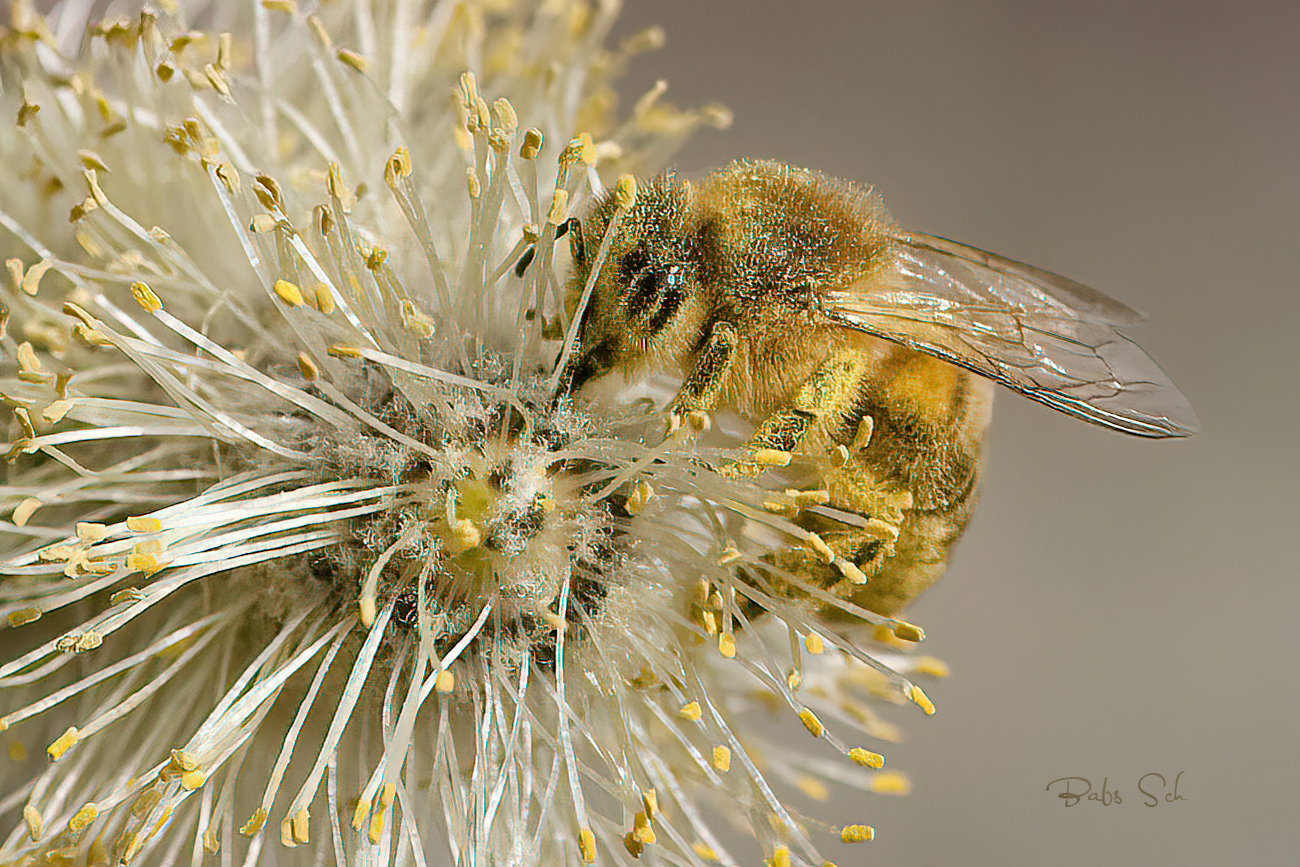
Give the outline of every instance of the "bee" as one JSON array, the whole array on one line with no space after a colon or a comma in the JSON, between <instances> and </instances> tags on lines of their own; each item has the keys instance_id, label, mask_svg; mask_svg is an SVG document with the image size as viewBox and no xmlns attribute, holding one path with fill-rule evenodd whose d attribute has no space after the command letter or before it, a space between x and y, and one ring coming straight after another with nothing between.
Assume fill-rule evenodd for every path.
<instances>
[{"instance_id":1,"label":"bee","mask_svg":"<svg viewBox=\"0 0 1300 867\"><path fill-rule=\"evenodd\" d=\"M668 413L670 430L692 415L732 409L756 425L741 458L718 469L730 477L752 477L798 453L819 466L819 488L803 493L797 519L819 544L775 554L776 564L869 610L891 617L940 577L978 499L981 441L989 421L994 382L1062 412L1123 433L1155 438L1190 436L1198 423L1187 401L1153 360L1117 329L1141 320L1132 309L1068 278L965 245L896 227L876 194L850 183L772 161L737 161L692 184L668 173L643 186L611 235L579 324L577 342L559 378L570 395L613 369L630 376L649 371L675 371L684 379ZM607 195L569 229L573 263L566 304L577 308L618 205Z\"/></svg>"}]
</instances>

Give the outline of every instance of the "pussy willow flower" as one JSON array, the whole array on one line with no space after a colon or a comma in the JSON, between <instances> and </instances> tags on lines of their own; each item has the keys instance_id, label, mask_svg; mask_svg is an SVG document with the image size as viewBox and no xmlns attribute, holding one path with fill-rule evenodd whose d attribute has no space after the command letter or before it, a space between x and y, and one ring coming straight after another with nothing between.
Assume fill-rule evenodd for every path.
<instances>
[{"instance_id":1,"label":"pussy willow flower","mask_svg":"<svg viewBox=\"0 0 1300 867\"><path fill-rule=\"evenodd\" d=\"M872 696L934 709L907 677L937 665L904 652L919 630L860 610L774 564L773 550L816 541L791 521L799 494L721 478L708 468L727 455L686 429L664 439L661 409L672 386L621 390L599 405L558 396L555 362L577 334L563 301L566 254L554 244L568 215L593 196L610 196L619 214L692 129L726 120L721 109L673 110L654 89L619 122L610 85L631 55L660 41L654 30L606 48L616 3L492 2L220 3L186 13L163 1L88 24L82 3L66 3L46 20L18 3L0 49L0 244L8 269L0 328L0 393L10 410L0 508L0 706L0 862L67 864L402 864L737 863L726 841L754 837L772 864L821 864L827 843L870 839L870 826L827 827L793 806L845 786L896 794L907 786L871 745L895 732L868 704ZM753 724L764 708L803 723L798 738L772 742Z\"/></svg>"}]
</instances>

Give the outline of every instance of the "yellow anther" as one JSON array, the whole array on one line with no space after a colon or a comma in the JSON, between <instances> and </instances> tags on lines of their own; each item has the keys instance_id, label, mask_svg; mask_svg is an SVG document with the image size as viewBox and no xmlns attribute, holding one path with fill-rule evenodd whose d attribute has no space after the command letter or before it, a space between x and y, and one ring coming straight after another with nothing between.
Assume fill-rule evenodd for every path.
<instances>
[{"instance_id":1,"label":"yellow anther","mask_svg":"<svg viewBox=\"0 0 1300 867\"><path fill-rule=\"evenodd\" d=\"M904 621L895 621L892 625L892 630L895 636L903 641L914 642L921 642L924 638L924 631L917 625Z\"/></svg>"},{"instance_id":2,"label":"yellow anther","mask_svg":"<svg viewBox=\"0 0 1300 867\"><path fill-rule=\"evenodd\" d=\"M789 451L767 448L759 448L754 450L752 456L754 461L759 464L765 466L787 466L791 463L792 456Z\"/></svg>"},{"instance_id":3,"label":"yellow anther","mask_svg":"<svg viewBox=\"0 0 1300 867\"><path fill-rule=\"evenodd\" d=\"M446 550L451 554L458 554L477 547L481 544L482 535L477 525L470 518L464 518L457 521L448 530L445 541Z\"/></svg>"},{"instance_id":4,"label":"yellow anther","mask_svg":"<svg viewBox=\"0 0 1300 867\"><path fill-rule=\"evenodd\" d=\"M103 639L102 635L92 630L88 630L80 635L77 639L73 649L76 653L84 653L96 649L102 645Z\"/></svg>"},{"instance_id":5,"label":"yellow anther","mask_svg":"<svg viewBox=\"0 0 1300 867\"><path fill-rule=\"evenodd\" d=\"M594 835L591 830L582 827L579 834L578 845L580 858L583 863L591 863L595 861L597 853Z\"/></svg>"},{"instance_id":6,"label":"yellow anther","mask_svg":"<svg viewBox=\"0 0 1300 867\"><path fill-rule=\"evenodd\" d=\"M714 850L705 844L700 842L692 843L692 850L702 859L707 861L716 862L720 861L720 859Z\"/></svg>"},{"instance_id":7,"label":"yellow anther","mask_svg":"<svg viewBox=\"0 0 1300 867\"><path fill-rule=\"evenodd\" d=\"M874 422L872 416L864 416L860 422L851 445L852 451L861 451L869 446L872 436L874 428Z\"/></svg>"},{"instance_id":8,"label":"yellow anther","mask_svg":"<svg viewBox=\"0 0 1300 867\"><path fill-rule=\"evenodd\" d=\"M35 296L38 291L40 281L42 277L53 264L51 260L42 260L27 270L21 281L20 286L21 290L26 294L30 296Z\"/></svg>"},{"instance_id":9,"label":"yellow anther","mask_svg":"<svg viewBox=\"0 0 1300 867\"><path fill-rule=\"evenodd\" d=\"M76 323L73 327L73 334L86 345L91 347L102 346L108 346L112 344L103 333L88 326L82 323ZM3 337L3 327L0 327L0 337Z\"/></svg>"},{"instance_id":10,"label":"yellow anther","mask_svg":"<svg viewBox=\"0 0 1300 867\"><path fill-rule=\"evenodd\" d=\"M290 821L292 836L294 836L294 842L306 842L309 840L308 833L308 825L311 824L311 815L308 814L307 807L303 807L303 809L295 812L294 817Z\"/></svg>"},{"instance_id":11,"label":"yellow anther","mask_svg":"<svg viewBox=\"0 0 1300 867\"><path fill-rule=\"evenodd\" d=\"M865 529L869 530L877 537L890 542L896 542L899 536L900 530L899 525L876 518L872 518L867 521Z\"/></svg>"},{"instance_id":12,"label":"yellow anther","mask_svg":"<svg viewBox=\"0 0 1300 867\"><path fill-rule=\"evenodd\" d=\"M69 221L74 223L80 221L88 214L98 209L99 205L93 197L88 196L70 210L69 217Z\"/></svg>"},{"instance_id":13,"label":"yellow anther","mask_svg":"<svg viewBox=\"0 0 1300 867\"><path fill-rule=\"evenodd\" d=\"M388 809L395 797L395 783L387 783L382 788L379 794L378 801L371 815L368 831L368 835L371 843L378 843L382 833Z\"/></svg>"},{"instance_id":14,"label":"yellow anther","mask_svg":"<svg viewBox=\"0 0 1300 867\"><path fill-rule=\"evenodd\" d=\"M634 821L633 836L637 841L644 845L651 845L655 843L657 839L649 818L644 811L640 811L635 814Z\"/></svg>"},{"instance_id":15,"label":"yellow anther","mask_svg":"<svg viewBox=\"0 0 1300 867\"><path fill-rule=\"evenodd\" d=\"M78 538L85 542L89 542L93 544L101 541L108 536L108 529L106 525L98 523L84 522L77 522L75 532Z\"/></svg>"},{"instance_id":16,"label":"yellow anther","mask_svg":"<svg viewBox=\"0 0 1300 867\"><path fill-rule=\"evenodd\" d=\"M825 648L823 639L817 633L811 632L805 636L804 641L805 647L809 653L816 655L823 653Z\"/></svg>"},{"instance_id":17,"label":"yellow anther","mask_svg":"<svg viewBox=\"0 0 1300 867\"><path fill-rule=\"evenodd\" d=\"M851 584L860 585L867 583L867 576L853 563L843 558L837 558L834 562L835 567L840 571Z\"/></svg>"},{"instance_id":18,"label":"yellow anther","mask_svg":"<svg viewBox=\"0 0 1300 867\"><path fill-rule=\"evenodd\" d=\"M19 368L19 378L29 382L38 382L48 377L33 346L30 342L25 341L19 344L16 354L16 358ZM18 406L26 414L26 409Z\"/></svg>"},{"instance_id":19,"label":"yellow anther","mask_svg":"<svg viewBox=\"0 0 1300 867\"><path fill-rule=\"evenodd\" d=\"M720 772L728 772L731 760L731 751L729 747L720 745L713 748L713 767Z\"/></svg>"},{"instance_id":20,"label":"yellow anther","mask_svg":"<svg viewBox=\"0 0 1300 867\"><path fill-rule=\"evenodd\" d=\"M774 849L771 857L766 862L772 867L791 867L791 856L790 851L786 845L777 845Z\"/></svg>"},{"instance_id":21,"label":"yellow anther","mask_svg":"<svg viewBox=\"0 0 1300 867\"><path fill-rule=\"evenodd\" d=\"M347 358L361 358L361 352L358 348L339 344L333 344L328 347L329 354L336 357Z\"/></svg>"},{"instance_id":22,"label":"yellow anther","mask_svg":"<svg viewBox=\"0 0 1300 867\"><path fill-rule=\"evenodd\" d=\"M830 796L830 789L821 779L807 775L802 775L795 780L796 786L806 795L811 798L818 801L827 801Z\"/></svg>"},{"instance_id":23,"label":"yellow anther","mask_svg":"<svg viewBox=\"0 0 1300 867\"><path fill-rule=\"evenodd\" d=\"M807 730L815 737L821 737L824 732L824 727L819 718L809 708L804 708L799 713L799 718Z\"/></svg>"},{"instance_id":24,"label":"yellow anther","mask_svg":"<svg viewBox=\"0 0 1300 867\"><path fill-rule=\"evenodd\" d=\"M301 375L308 382L315 382L319 377L320 371L314 360L304 353L300 351L296 357L297 364Z\"/></svg>"},{"instance_id":25,"label":"yellow anther","mask_svg":"<svg viewBox=\"0 0 1300 867\"><path fill-rule=\"evenodd\" d=\"M385 166L385 182L391 188L395 188L401 180L410 176L413 170L409 150L404 146L398 148L390 157Z\"/></svg>"},{"instance_id":26,"label":"yellow anther","mask_svg":"<svg viewBox=\"0 0 1300 867\"><path fill-rule=\"evenodd\" d=\"M82 830L97 818L99 814L99 808L94 802L88 802L69 820L68 829L74 832Z\"/></svg>"},{"instance_id":27,"label":"yellow anther","mask_svg":"<svg viewBox=\"0 0 1300 867\"><path fill-rule=\"evenodd\" d=\"M278 181L269 175L259 173L255 178L254 192L260 203L268 210L274 210L283 211L283 195Z\"/></svg>"},{"instance_id":28,"label":"yellow anther","mask_svg":"<svg viewBox=\"0 0 1300 867\"><path fill-rule=\"evenodd\" d=\"M452 671L444 670L438 674L435 686L436 691L444 694L451 693L455 687L455 677Z\"/></svg>"},{"instance_id":29,"label":"yellow anther","mask_svg":"<svg viewBox=\"0 0 1300 867\"><path fill-rule=\"evenodd\" d=\"M513 106L508 99L503 97L495 100L492 104L492 113L498 127L507 135L513 134L518 128L518 116Z\"/></svg>"},{"instance_id":30,"label":"yellow anther","mask_svg":"<svg viewBox=\"0 0 1300 867\"><path fill-rule=\"evenodd\" d=\"M136 281L131 284L130 290L138 304L148 312L156 312L162 309L162 303L158 297L148 285L143 282Z\"/></svg>"},{"instance_id":31,"label":"yellow anther","mask_svg":"<svg viewBox=\"0 0 1300 867\"><path fill-rule=\"evenodd\" d=\"M85 168L92 169L98 172L108 173L109 169L100 157L95 152L88 150L80 150L76 152L80 164Z\"/></svg>"},{"instance_id":32,"label":"yellow anther","mask_svg":"<svg viewBox=\"0 0 1300 867\"><path fill-rule=\"evenodd\" d=\"M373 805L372 799L368 798L357 798L354 810L354 814L352 818L352 827L357 830L361 829L365 824Z\"/></svg>"},{"instance_id":33,"label":"yellow anther","mask_svg":"<svg viewBox=\"0 0 1300 867\"><path fill-rule=\"evenodd\" d=\"M339 61L363 74L367 71L368 63L364 57L355 51L340 47L336 51L336 56Z\"/></svg>"},{"instance_id":34,"label":"yellow anther","mask_svg":"<svg viewBox=\"0 0 1300 867\"><path fill-rule=\"evenodd\" d=\"M693 721L699 721L702 717L702 710L699 701L690 701L684 705L679 711L679 715L684 718Z\"/></svg>"},{"instance_id":35,"label":"yellow anther","mask_svg":"<svg viewBox=\"0 0 1300 867\"><path fill-rule=\"evenodd\" d=\"M231 94L227 78L226 73L215 65L210 63L203 66L203 74L209 84L223 97L230 98Z\"/></svg>"},{"instance_id":36,"label":"yellow anther","mask_svg":"<svg viewBox=\"0 0 1300 867\"><path fill-rule=\"evenodd\" d=\"M47 753L51 761L56 761L70 748L76 744L80 738L79 730L74 726L70 727L52 743L47 748Z\"/></svg>"},{"instance_id":37,"label":"yellow anther","mask_svg":"<svg viewBox=\"0 0 1300 867\"><path fill-rule=\"evenodd\" d=\"M835 561L836 554L824 540L817 534L811 531L808 533L807 544L812 550L827 563L831 563Z\"/></svg>"},{"instance_id":38,"label":"yellow anther","mask_svg":"<svg viewBox=\"0 0 1300 867\"><path fill-rule=\"evenodd\" d=\"M744 556L736 547L729 545L721 553L716 561L718 566L726 566L739 560Z\"/></svg>"},{"instance_id":39,"label":"yellow anther","mask_svg":"<svg viewBox=\"0 0 1300 867\"><path fill-rule=\"evenodd\" d=\"M583 132L569 141L559 158L562 165L580 162L591 166L595 161L595 148L591 133Z\"/></svg>"},{"instance_id":40,"label":"yellow anther","mask_svg":"<svg viewBox=\"0 0 1300 867\"><path fill-rule=\"evenodd\" d=\"M29 607L8 613L7 620L11 627L18 627L39 620L42 615L42 609L35 607Z\"/></svg>"},{"instance_id":41,"label":"yellow anther","mask_svg":"<svg viewBox=\"0 0 1300 867\"><path fill-rule=\"evenodd\" d=\"M764 509L770 513L783 515L792 518L797 515L799 510L797 505L793 502L786 500L764 500L762 504Z\"/></svg>"},{"instance_id":42,"label":"yellow anther","mask_svg":"<svg viewBox=\"0 0 1300 867\"><path fill-rule=\"evenodd\" d=\"M30 803L23 807L23 818L28 830L29 837L32 842L39 842L43 834L44 828L44 823L40 812Z\"/></svg>"},{"instance_id":43,"label":"yellow anther","mask_svg":"<svg viewBox=\"0 0 1300 867\"><path fill-rule=\"evenodd\" d=\"M863 766L878 769L884 765L885 759L883 755L858 747L850 750L849 755L850 759L856 763Z\"/></svg>"},{"instance_id":44,"label":"yellow anther","mask_svg":"<svg viewBox=\"0 0 1300 867\"><path fill-rule=\"evenodd\" d=\"M60 543L48 546L39 550L36 554L40 560L46 562L56 562L69 560L76 551L72 546Z\"/></svg>"},{"instance_id":45,"label":"yellow anther","mask_svg":"<svg viewBox=\"0 0 1300 867\"><path fill-rule=\"evenodd\" d=\"M28 497L21 501L14 509L12 515L12 519L14 524L19 527L25 526L32 515L42 504L39 499L32 497Z\"/></svg>"},{"instance_id":46,"label":"yellow anther","mask_svg":"<svg viewBox=\"0 0 1300 867\"><path fill-rule=\"evenodd\" d=\"M131 531L139 533L155 533L161 531L162 527L161 521L158 518L150 516L133 516L126 519L127 526Z\"/></svg>"},{"instance_id":47,"label":"yellow anther","mask_svg":"<svg viewBox=\"0 0 1300 867\"><path fill-rule=\"evenodd\" d=\"M936 657L930 656L924 656L916 659L914 669L917 673L937 678L942 678L947 677L950 673L950 668L946 663Z\"/></svg>"},{"instance_id":48,"label":"yellow anther","mask_svg":"<svg viewBox=\"0 0 1300 867\"><path fill-rule=\"evenodd\" d=\"M896 771L880 772L872 779L871 790L875 793L893 795L905 795L909 793L911 787L910 780L902 773Z\"/></svg>"},{"instance_id":49,"label":"yellow anther","mask_svg":"<svg viewBox=\"0 0 1300 867\"><path fill-rule=\"evenodd\" d=\"M10 258L5 260L6 269L8 270L12 284L15 289L21 289L24 275L24 265L22 260L18 258Z\"/></svg>"},{"instance_id":50,"label":"yellow anther","mask_svg":"<svg viewBox=\"0 0 1300 867\"><path fill-rule=\"evenodd\" d=\"M933 703L919 686L912 685L910 692L910 699L924 711L928 715L934 714L936 709Z\"/></svg>"},{"instance_id":51,"label":"yellow anther","mask_svg":"<svg viewBox=\"0 0 1300 867\"><path fill-rule=\"evenodd\" d=\"M721 655L727 658L734 658L736 654L735 638L733 633L727 632L719 634L718 644L718 648Z\"/></svg>"},{"instance_id":52,"label":"yellow anther","mask_svg":"<svg viewBox=\"0 0 1300 867\"><path fill-rule=\"evenodd\" d=\"M283 279L277 279L274 285L274 291L279 298L287 304L294 307L301 306L304 302L304 298L298 286L293 283Z\"/></svg>"},{"instance_id":53,"label":"yellow anther","mask_svg":"<svg viewBox=\"0 0 1300 867\"><path fill-rule=\"evenodd\" d=\"M170 752L173 766L182 772L187 772L199 769L200 764L197 758L183 750L179 749L174 749Z\"/></svg>"},{"instance_id":54,"label":"yellow anther","mask_svg":"<svg viewBox=\"0 0 1300 867\"><path fill-rule=\"evenodd\" d=\"M384 268L387 262L388 254L386 249L379 247L374 247L366 254L366 266L370 271L375 272Z\"/></svg>"},{"instance_id":55,"label":"yellow anther","mask_svg":"<svg viewBox=\"0 0 1300 867\"><path fill-rule=\"evenodd\" d=\"M541 131L535 128L530 128L524 133L520 151L520 157L525 160L534 160L542 148L544 143L544 139Z\"/></svg>"},{"instance_id":56,"label":"yellow anther","mask_svg":"<svg viewBox=\"0 0 1300 867\"><path fill-rule=\"evenodd\" d=\"M625 510L631 515L636 515L640 513L648 502L655 496L654 488L647 482L639 479L635 484L625 504Z\"/></svg>"},{"instance_id":57,"label":"yellow anther","mask_svg":"<svg viewBox=\"0 0 1300 867\"><path fill-rule=\"evenodd\" d=\"M436 322L413 304L410 300L402 302L402 315L403 323L408 330L420 339L426 339L432 336L436 331Z\"/></svg>"},{"instance_id":58,"label":"yellow anther","mask_svg":"<svg viewBox=\"0 0 1300 867\"><path fill-rule=\"evenodd\" d=\"M568 208L568 192L562 188L555 191L551 207L548 213L547 222L552 225L557 226L564 222L567 218Z\"/></svg>"},{"instance_id":59,"label":"yellow anther","mask_svg":"<svg viewBox=\"0 0 1300 867\"><path fill-rule=\"evenodd\" d=\"M623 174L617 180L613 194L613 202L618 209L623 210L631 208L635 203L638 192L638 185L635 177L629 174Z\"/></svg>"},{"instance_id":60,"label":"yellow anther","mask_svg":"<svg viewBox=\"0 0 1300 867\"><path fill-rule=\"evenodd\" d=\"M870 841L874 839L874 828L868 825L856 824L844 826L841 831L841 840L845 843L857 843Z\"/></svg>"},{"instance_id":61,"label":"yellow anther","mask_svg":"<svg viewBox=\"0 0 1300 867\"><path fill-rule=\"evenodd\" d=\"M372 594L367 594L359 598L358 603L358 611L361 622L364 627L369 628L374 622L377 612L377 605L375 596Z\"/></svg>"},{"instance_id":62,"label":"yellow anther","mask_svg":"<svg viewBox=\"0 0 1300 867\"><path fill-rule=\"evenodd\" d=\"M630 831L624 836L623 840L626 851L634 858L639 859L644 851L644 844L637 839L635 831Z\"/></svg>"},{"instance_id":63,"label":"yellow anther","mask_svg":"<svg viewBox=\"0 0 1300 867\"><path fill-rule=\"evenodd\" d=\"M203 847L208 853L215 854L219 852L220 842L216 833L213 829L209 828L204 831L202 837Z\"/></svg>"},{"instance_id":64,"label":"yellow anther","mask_svg":"<svg viewBox=\"0 0 1300 867\"><path fill-rule=\"evenodd\" d=\"M127 556L127 565L130 570L141 572L146 575L150 575L160 570L162 566L156 555L147 550L141 545L135 545Z\"/></svg>"},{"instance_id":65,"label":"yellow anther","mask_svg":"<svg viewBox=\"0 0 1300 867\"><path fill-rule=\"evenodd\" d=\"M40 105L29 103L25 99L17 114L17 125L21 127L25 126L28 122L38 114L40 110Z\"/></svg>"},{"instance_id":66,"label":"yellow anther","mask_svg":"<svg viewBox=\"0 0 1300 867\"><path fill-rule=\"evenodd\" d=\"M803 674L797 669L792 669L787 676L787 686L792 691L796 691L801 687L803 680Z\"/></svg>"},{"instance_id":67,"label":"yellow anther","mask_svg":"<svg viewBox=\"0 0 1300 867\"><path fill-rule=\"evenodd\" d=\"M642 801L647 819L653 820L659 812L657 800L657 794L655 790L651 789L642 793Z\"/></svg>"},{"instance_id":68,"label":"yellow anther","mask_svg":"<svg viewBox=\"0 0 1300 867\"><path fill-rule=\"evenodd\" d=\"M331 315L336 308L332 293L328 285L322 282L318 282L315 286L316 301L315 305L320 312L327 316Z\"/></svg>"},{"instance_id":69,"label":"yellow anther","mask_svg":"<svg viewBox=\"0 0 1300 867\"><path fill-rule=\"evenodd\" d=\"M113 593L109 601L113 606L125 603L133 603L138 602L146 598L145 592L136 587L128 587Z\"/></svg>"},{"instance_id":70,"label":"yellow anther","mask_svg":"<svg viewBox=\"0 0 1300 867\"><path fill-rule=\"evenodd\" d=\"M260 832L264 827L269 814L265 808L259 807L239 830L240 834L246 837L250 837Z\"/></svg>"}]
</instances>

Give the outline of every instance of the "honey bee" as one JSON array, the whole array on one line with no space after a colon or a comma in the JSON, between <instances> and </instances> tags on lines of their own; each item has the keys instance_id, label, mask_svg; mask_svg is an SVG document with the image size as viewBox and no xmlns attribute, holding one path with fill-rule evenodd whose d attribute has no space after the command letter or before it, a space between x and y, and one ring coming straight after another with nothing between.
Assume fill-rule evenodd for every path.
<instances>
[{"instance_id":1,"label":"honey bee","mask_svg":"<svg viewBox=\"0 0 1300 867\"><path fill-rule=\"evenodd\" d=\"M737 161L692 184L667 173L642 187L632 207L621 215L581 316L578 340L558 380L572 393L611 370L678 372L684 380L669 410L670 429L689 415L732 409L756 425L742 458L718 469L729 476L754 476L798 453L818 464L820 487L805 494L798 520L816 542L775 555L776 564L867 609L891 617L938 578L977 501L981 442L989 420L994 382L1063 412L1123 433L1156 438L1190 436L1198 424L1189 404L1154 361L1115 328L1138 323L1139 313L1070 279L975 248L897 227L870 189L771 161ZM576 309L618 205L607 195L569 229L573 264L566 302Z\"/></svg>"}]
</instances>

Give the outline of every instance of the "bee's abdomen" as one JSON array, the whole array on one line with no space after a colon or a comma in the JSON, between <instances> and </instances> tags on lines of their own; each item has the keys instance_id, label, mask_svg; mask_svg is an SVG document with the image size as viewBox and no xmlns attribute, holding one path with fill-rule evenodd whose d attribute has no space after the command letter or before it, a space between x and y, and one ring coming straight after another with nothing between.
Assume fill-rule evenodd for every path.
<instances>
[{"instance_id":1,"label":"bee's abdomen","mask_svg":"<svg viewBox=\"0 0 1300 867\"><path fill-rule=\"evenodd\" d=\"M898 346L872 341L863 344L863 363L853 401L846 401L827 423L827 439L851 443L864 417L872 418L872 435L867 447L851 455L845 466L827 473L825 480L832 508L874 520L869 528L819 520L814 527L836 554L857 566L869 579L864 586L839 586L857 605L884 615L893 615L938 579L945 569L949 552L965 528L978 499L981 439L989 418L992 384L936 359ZM833 568L796 555L819 583L834 584L842 578ZM896 537L882 530L879 521L898 531Z\"/></svg>"}]
</instances>

